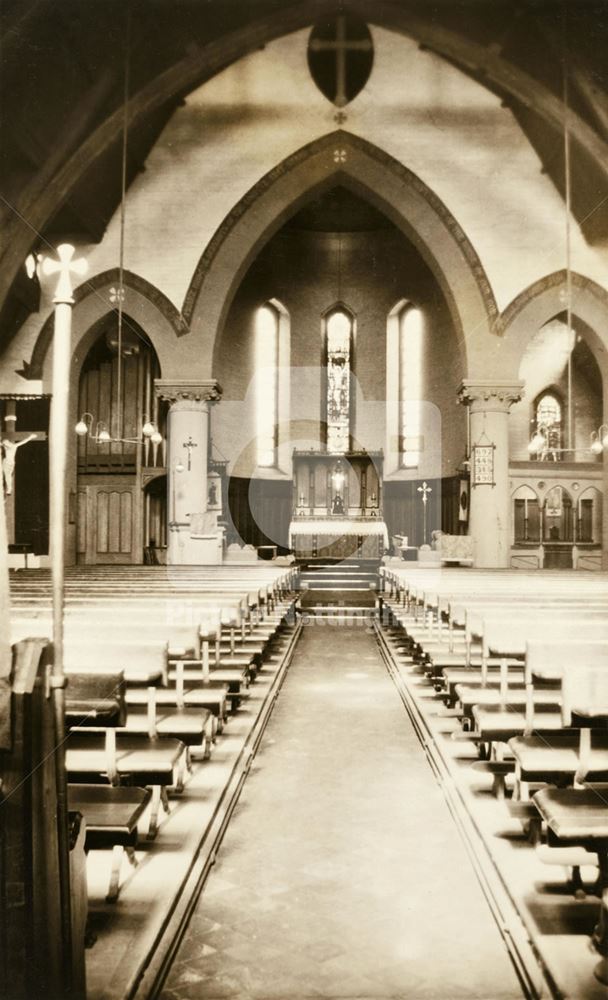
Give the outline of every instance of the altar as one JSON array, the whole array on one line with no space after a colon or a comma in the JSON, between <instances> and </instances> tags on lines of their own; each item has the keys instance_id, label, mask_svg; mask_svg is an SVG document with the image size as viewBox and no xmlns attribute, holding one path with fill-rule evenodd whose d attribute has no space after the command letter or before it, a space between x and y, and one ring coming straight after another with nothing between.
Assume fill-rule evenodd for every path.
<instances>
[{"instance_id":1,"label":"altar","mask_svg":"<svg viewBox=\"0 0 608 1000\"><path fill-rule=\"evenodd\" d=\"M289 529L289 544L298 559L313 559L317 558L379 560L389 545L388 533L382 514L382 452L353 451L338 455L326 452L306 451L293 451L294 481L293 513Z\"/></svg>"},{"instance_id":2,"label":"altar","mask_svg":"<svg viewBox=\"0 0 608 1000\"><path fill-rule=\"evenodd\" d=\"M388 535L385 523L381 520L357 517L348 519L331 517L324 518L292 520L289 530L289 543L297 558L333 558L337 559L354 558L369 560L379 560L388 546Z\"/></svg>"}]
</instances>

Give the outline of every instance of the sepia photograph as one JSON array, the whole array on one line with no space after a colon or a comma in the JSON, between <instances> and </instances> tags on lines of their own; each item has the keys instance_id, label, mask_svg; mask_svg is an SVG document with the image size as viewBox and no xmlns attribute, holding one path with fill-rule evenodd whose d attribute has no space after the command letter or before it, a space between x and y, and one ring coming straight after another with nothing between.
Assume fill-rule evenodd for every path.
<instances>
[{"instance_id":1,"label":"sepia photograph","mask_svg":"<svg viewBox=\"0 0 608 1000\"><path fill-rule=\"evenodd\" d=\"M0 0L0 999L5 1000L605 1000L608 996L608 0Z\"/></svg>"}]
</instances>

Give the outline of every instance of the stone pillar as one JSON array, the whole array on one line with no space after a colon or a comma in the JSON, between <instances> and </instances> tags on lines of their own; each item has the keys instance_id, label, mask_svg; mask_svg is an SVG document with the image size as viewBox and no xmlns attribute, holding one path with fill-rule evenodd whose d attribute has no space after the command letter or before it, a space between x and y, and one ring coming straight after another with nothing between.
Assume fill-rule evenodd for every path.
<instances>
[{"instance_id":1,"label":"stone pillar","mask_svg":"<svg viewBox=\"0 0 608 1000\"><path fill-rule=\"evenodd\" d=\"M471 475L469 517L469 534L474 538L475 566L482 568L507 568L510 564L511 532L511 510L509 484L509 450L508 417L511 405L522 398L523 382L467 380L462 383L458 396L459 401L470 408ZM477 445L493 445L493 484L476 484L475 454L473 448Z\"/></svg>"},{"instance_id":2,"label":"stone pillar","mask_svg":"<svg viewBox=\"0 0 608 1000\"><path fill-rule=\"evenodd\" d=\"M207 511L207 482L209 413L210 403L220 398L221 390L216 380L170 380L156 379L155 384L156 395L170 403L167 428L167 471L168 493L167 497L168 543L167 561L171 565L216 563L221 561L221 532L215 525L207 522L203 516Z\"/></svg>"}]
</instances>

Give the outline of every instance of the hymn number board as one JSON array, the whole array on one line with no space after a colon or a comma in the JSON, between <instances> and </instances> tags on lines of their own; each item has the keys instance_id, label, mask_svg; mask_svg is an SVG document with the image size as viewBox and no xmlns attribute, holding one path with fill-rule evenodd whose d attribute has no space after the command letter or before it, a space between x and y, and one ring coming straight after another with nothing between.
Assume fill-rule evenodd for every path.
<instances>
[{"instance_id":1,"label":"hymn number board","mask_svg":"<svg viewBox=\"0 0 608 1000\"><path fill-rule=\"evenodd\" d=\"M495 486L494 471L494 460L495 444L478 444L473 447L472 452L472 467L471 484L473 487L483 485L488 485Z\"/></svg>"}]
</instances>

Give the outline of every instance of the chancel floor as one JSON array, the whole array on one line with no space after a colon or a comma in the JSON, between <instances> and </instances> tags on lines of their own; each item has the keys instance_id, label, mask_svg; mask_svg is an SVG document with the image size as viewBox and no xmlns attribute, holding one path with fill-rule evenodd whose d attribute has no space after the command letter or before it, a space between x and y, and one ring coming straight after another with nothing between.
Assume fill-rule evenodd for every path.
<instances>
[{"instance_id":1,"label":"chancel floor","mask_svg":"<svg viewBox=\"0 0 608 1000\"><path fill-rule=\"evenodd\" d=\"M405 710L379 656L374 636L362 626L324 625L306 626L251 772L212 871L165 984L161 1000L190 1000L220 997L295 999L307 997L505 1000L522 996L520 985L451 816Z\"/></svg>"}]
</instances>

